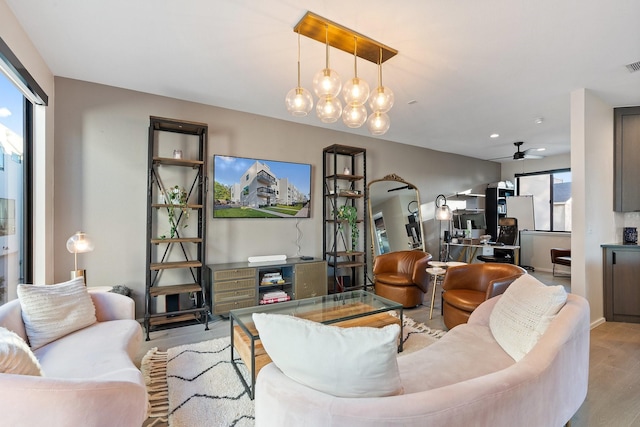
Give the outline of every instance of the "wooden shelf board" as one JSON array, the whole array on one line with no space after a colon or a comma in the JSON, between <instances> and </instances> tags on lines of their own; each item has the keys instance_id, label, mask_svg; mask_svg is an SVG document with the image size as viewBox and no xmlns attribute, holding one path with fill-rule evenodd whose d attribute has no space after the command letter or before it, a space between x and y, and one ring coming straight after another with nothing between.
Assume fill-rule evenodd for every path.
<instances>
[{"instance_id":1,"label":"wooden shelf board","mask_svg":"<svg viewBox=\"0 0 640 427\"><path fill-rule=\"evenodd\" d=\"M364 266L364 262L351 262L346 261L342 262L328 262L328 265L335 268L345 268L358 267L362 267Z\"/></svg>"},{"instance_id":2,"label":"wooden shelf board","mask_svg":"<svg viewBox=\"0 0 640 427\"><path fill-rule=\"evenodd\" d=\"M177 262L152 263L150 263L150 270L157 270L177 268L197 268L202 267L202 263L199 261L181 261Z\"/></svg>"},{"instance_id":3,"label":"wooden shelf board","mask_svg":"<svg viewBox=\"0 0 640 427\"><path fill-rule=\"evenodd\" d=\"M174 315L168 314L164 315L161 317L151 317L149 320L149 325L154 326L168 324L172 323L183 322L193 320L197 320L195 313L189 313L185 314L178 314Z\"/></svg>"},{"instance_id":4,"label":"wooden shelf board","mask_svg":"<svg viewBox=\"0 0 640 427\"><path fill-rule=\"evenodd\" d=\"M167 238L163 239L161 238L157 238L155 239L151 239L151 244L172 243L200 243L202 242L202 238Z\"/></svg>"},{"instance_id":5,"label":"wooden shelf board","mask_svg":"<svg viewBox=\"0 0 640 427\"><path fill-rule=\"evenodd\" d=\"M201 290L201 286L195 282L190 284L185 284L162 286L154 286L149 288L149 292L151 296L168 295L172 295L182 293L193 292L197 292Z\"/></svg>"},{"instance_id":6,"label":"wooden shelf board","mask_svg":"<svg viewBox=\"0 0 640 427\"><path fill-rule=\"evenodd\" d=\"M204 161L200 160L184 159L180 159L160 157L155 157L154 155L153 162L156 164L189 167L196 168L204 165Z\"/></svg>"},{"instance_id":7,"label":"wooden shelf board","mask_svg":"<svg viewBox=\"0 0 640 427\"><path fill-rule=\"evenodd\" d=\"M154 208L166 208L173 207L177 209L181 209L180 205L171 204L167 204L153 203L151 206ZM187 204L187 208L192 209L202 209L204 205L198 204Z\"/></svg>"}]
</instances>

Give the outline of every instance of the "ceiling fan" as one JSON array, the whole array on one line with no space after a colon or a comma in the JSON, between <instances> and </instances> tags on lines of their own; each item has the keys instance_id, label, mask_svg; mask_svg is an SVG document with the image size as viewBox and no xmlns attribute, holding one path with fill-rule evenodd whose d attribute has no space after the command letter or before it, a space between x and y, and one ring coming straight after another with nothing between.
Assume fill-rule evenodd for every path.
<instances>
[{"instance_id":1,"label":"ceiling fan","mask_svg":"<svg viewBox=\"0 0 640 427\"><path fill-rule=\"evenodd\" d=\"M512 157L504 157L493 159L491 160L496 160L507 159L512 158L513 160L534 159L542 159L544 156L539 155L530 153L536 150L534 149L528 149L521 152L520 147L525 143L522 141L514 142L514 144L517 148L517 150Z\"/></svg>"},{"instance_id":2,"label":"ceiling fan","mask_svg":"<svg viewBox=\"0 0 640 427\"><path fill-rule=\"evenodd\" d=\"M520 147L522 146L524 142L523 141L519 141L514 143L514 144L517 148L517 152L513 154L513 160L530 159L542 159L543 157L544 156L534 154L530 154L530 152L534 149L529 149L522 151L520 151Z\"/></svg>"}]
</instances>

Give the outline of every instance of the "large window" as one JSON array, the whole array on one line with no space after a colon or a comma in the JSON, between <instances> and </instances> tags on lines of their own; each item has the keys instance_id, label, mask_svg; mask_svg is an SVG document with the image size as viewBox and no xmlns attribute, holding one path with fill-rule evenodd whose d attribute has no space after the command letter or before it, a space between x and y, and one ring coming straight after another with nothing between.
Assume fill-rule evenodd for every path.
<instances>
[{"instance_id":1,"label":"large window","mask_svg":"<svg viewBox=\"0 0 640 427\"><path fill-rule=\"evenodd\" d=\"M17 297L16 291L18 283L32 283L33 273L33 255L32 245L33 239L32 212L33 208L32 187L33 113L35 104L47 106L48 97L4 41L0 37L0 305Z\"/></svg>"},{"instance_id":2,"label":"large window","mask_svg":"<svg viewBox=\"0 0 640 427\"><path fill-rule=\"evenodd\" d=\"M558 170L516 175L517 183L518 195L533 195L535 223L536 230L545 231L571 231L571 208L572 204L571 189L571 173L570 169Z\"/></svg>"}]
</instances>

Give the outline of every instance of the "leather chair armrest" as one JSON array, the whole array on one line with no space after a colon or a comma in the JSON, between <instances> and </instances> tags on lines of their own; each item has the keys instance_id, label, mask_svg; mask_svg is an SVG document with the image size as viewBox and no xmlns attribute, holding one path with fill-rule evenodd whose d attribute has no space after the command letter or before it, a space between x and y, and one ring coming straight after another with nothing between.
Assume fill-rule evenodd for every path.
<instances>
[{"instance_id":1,"label":"leather chair armrest","mask_svg":"<svg viewBox=\"0 0 640 427\"><path fill-rule=\"evenodd\" d=\"M517 274L504 278L502 278L491 281L488 286L486 292L486 298L487 300L495 296L503 294L510 284L514 281L523 274Z\"/></svg>"},{"instance_id":2,"label":"leather chair armrest","mask_svg":"<svg viewBox=\"0 0 640 427\"><path fill-rule=\"evenodd\" d=\"M429 266L428 262L431 260L431 256L426 256L416 261L414 265L412 281L424 292L427 293L429 281L431 276L425 271Z\"/></svg>"}]
</instances>

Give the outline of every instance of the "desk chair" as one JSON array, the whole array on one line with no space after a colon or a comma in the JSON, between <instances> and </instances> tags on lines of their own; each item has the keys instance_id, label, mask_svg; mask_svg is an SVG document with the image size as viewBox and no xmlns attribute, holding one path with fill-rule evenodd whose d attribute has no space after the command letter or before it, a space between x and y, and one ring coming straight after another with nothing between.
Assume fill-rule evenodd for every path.
<instances>
[{"instance_id":1,"label":"desk chair","mask_svg":"<svg viewBox=\"0 0 640 427\"><path fill-rule=\"evenodd\" d=\"M497 240L496 238L496 243L501 243L505 245L513 246L516 244L518 235L517 218L501 217L498 221L499 230ZM515 259L514 256L514 251L510 249L499 249L499 246L494 246L494 255L481 255L477 256L477 259L484 262L505 263L513 264Z\"/></svg>"}]
</instances>

